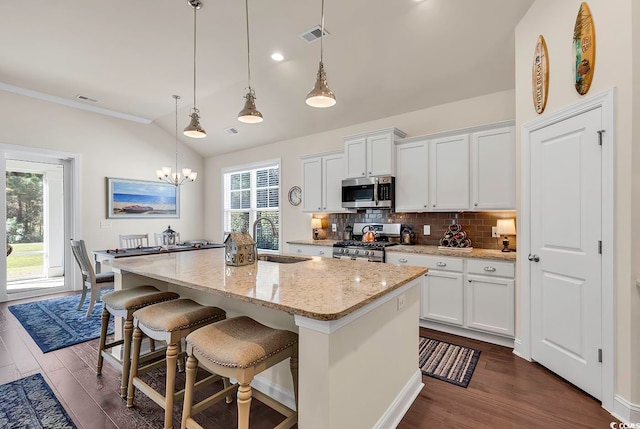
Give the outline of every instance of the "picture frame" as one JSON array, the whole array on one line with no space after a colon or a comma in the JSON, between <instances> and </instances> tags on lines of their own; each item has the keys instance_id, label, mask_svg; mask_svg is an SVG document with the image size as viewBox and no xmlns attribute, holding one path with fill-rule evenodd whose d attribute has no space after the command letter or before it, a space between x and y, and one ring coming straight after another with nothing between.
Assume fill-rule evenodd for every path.
<instances>
[{"instance_id":1,"label":"picture frame","mask_svg":"<svg viewBox=\"0 0 640 429\"><path fill-rule=\"evenodd\" d=\"M180 218L180 210L179 187L169 183L107 177L107 218L111 219L124 218Z\"/></svg>"}]
</instances>

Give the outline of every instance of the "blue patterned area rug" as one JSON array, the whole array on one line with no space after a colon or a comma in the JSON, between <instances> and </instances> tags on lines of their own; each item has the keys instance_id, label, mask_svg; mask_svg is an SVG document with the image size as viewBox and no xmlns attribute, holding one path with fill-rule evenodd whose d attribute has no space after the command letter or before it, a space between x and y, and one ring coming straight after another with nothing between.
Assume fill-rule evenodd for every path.
<instances>
[{"instance_id":1,"label":"blue patterned area rug","mask_svg":"<svg viewBox=\"0 0 640 429\"><path fill-rule=\"evenodd\" d=\"M57 429L72 429L76 428L68 414L57 399L49 386L40 374L36 374L0 386L0 428Z\"/></svg>"},{"instance_id":2,"label":"blue patterned area rug","mask_svg":"<svg viewBox=\"0 0 640 429\"><path fill-rule=\"evenodd\" d=\"M441 380L466 388L470 381L474 371L481 352L479 350L451 344L445 342L424 337L420 337L419 342L419 365L423 374Z\"/></svg>"},{"instance_id":3,"label":"blue patterned area rug","mask_svg":"<svg viewBox=\"0 0 640 429\"><path fill-rule=\"evenodd\" d=\"M88 296L81 310L76 310L80 297L79 295L71 295L66 297L49 299L10 306L9 310L18 320L44 353L59 349L100 337L102 302L97 302L94 306L90 317L85 317L89 304ZM113 318L111 316L108 331L109 335L114 333ZM113 290L114 289L102 289L101 296Z\"/></svg>"}]
</instances>

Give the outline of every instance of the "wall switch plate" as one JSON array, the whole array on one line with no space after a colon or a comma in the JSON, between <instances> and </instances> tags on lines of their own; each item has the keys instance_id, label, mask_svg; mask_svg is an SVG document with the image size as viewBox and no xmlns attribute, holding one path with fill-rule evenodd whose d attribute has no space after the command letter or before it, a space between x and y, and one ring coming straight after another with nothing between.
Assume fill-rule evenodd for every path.
<instances>
[{"instance_id":1,"label":"wall switch plate","mask_svg":"<svg viewBox=\"0 0 640 429\"><path fill-rule=\"evenodd\" d=\"M424 225L423 228L423 235L431 235L430 225Z\"/></svg>"},{"instance_id":2,"label":"wall switch plate","mask_svg":"<svg viewBox=\"0 0 640 429\"><path fill-rule=\"evenodd\" d=\"M492 237L495 238L499 238L499 234L497 232L497 228L498 227L494 226L492 228Z\"/></svg>"},{"instance_id":3,"label":"wall switch plate","mask_svg":"<svg viewBox=\"0 0 640 429\"><path fill-rule=\"evenodd\" d=\"M332 225L332 232L335 232L333 233L337 232L337 226L334 222Z\"/></svg>"},{"instance_id":4,"label":"wall switch plate","mask_svg":"<svg viewBox=\"0 0 640 429\"><path fill-rule=\"evenodd\" d=\"M398 310L402 309L405 306L406 302L406 296L403 294L399 296L398 299L397 304L398 302Z\"/></svg>"},{"instance_id":5,"label":"wall switch plate","mask_svg":"<svg viewBox=\"0 0 640 429\"><path fill-rule=\"evenodd\" d=\"M112 222L110 221L101 221L100 224L100 228L103 229L111 229L112 227Z\"/></svg>"}]
</instances>

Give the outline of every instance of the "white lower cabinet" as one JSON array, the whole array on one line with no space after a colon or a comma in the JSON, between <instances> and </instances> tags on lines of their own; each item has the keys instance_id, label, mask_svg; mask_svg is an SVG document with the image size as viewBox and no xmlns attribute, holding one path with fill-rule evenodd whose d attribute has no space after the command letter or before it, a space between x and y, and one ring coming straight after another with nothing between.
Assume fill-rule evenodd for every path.
<instances>
[{"instance_id":1,"label":"white lower cabinet","mask_svg":"<svg viewBox=\"0 0 640 429\"><path fill-rule=\"evenodd\" d=\"M445 322L460 326L464 326L464 286L462 273L451 273L436 271L430 271L425 276L422 289L421 302L421 317L427 319Z\"/></svg>"},{"instance_id":2,"label":"white lower cabinet","mask_svg":"<svg viewBox=\"0 0 640 429\"><path fill-rule=\"evenodd\" d=\"M515 263L473 258L461 258L416 254L388 252L386 256L387 263L421 266L430 269L424 277L421 298L421 318L426 320L464 328L470 332L475 331L513 338L515 331Z\"/></svg>"},{"instance_id":3,"label":"white lower cabinet","mask_svg":"<svg viewBox=\"0 0 640 429\"><path fill-rule=\"evenodd\" d=\"M307 256L316 256L327 257L332 258L333 247L329 246L303 245L290 244L289 243L288 252L292 254Z\"/></svg>"}]
</instances>

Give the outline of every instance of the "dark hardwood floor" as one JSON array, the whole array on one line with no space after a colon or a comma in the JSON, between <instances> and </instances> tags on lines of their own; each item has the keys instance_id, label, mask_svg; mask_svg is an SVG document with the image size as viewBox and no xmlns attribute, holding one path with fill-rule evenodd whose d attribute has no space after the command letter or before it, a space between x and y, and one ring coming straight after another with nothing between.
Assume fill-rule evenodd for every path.
<instances>
[{"instance_id":1,"label":"dark hardwood floor","mask_svg":"<svg viewBox=\"0 0 640 429\"><path fill-rule=\"evenodd\" d=\"M483 352L467 389L424 376L425 387L400 424L398 429L455 428L607 428L614 419L601 407L599 402L537 364L528 362L513 355L511 349L438 332L422 329L421 335L479 349ZM98 345L96 340L43 354L28 334L8 310L9 305L30 300L0 303L0 385L36 373L41 373L78 427L87 429L100 428L162 428L163 410L144 396L136 394L136 408L127 409L119 394L119 373L106 363L101 377L95 376L95 363ZM223 402L201 414L198 419L205 428L228 429L236 427L235 404L228 405ZM252 404L251 424L253 429L271 428L284 418L255 399ZM148 381L152 384L163 386L162 373L150 373ZM176 406L174 420L178 429L180 406ZM177 387L182 388L180 379Z\"/></svg>"}]
</instances>

